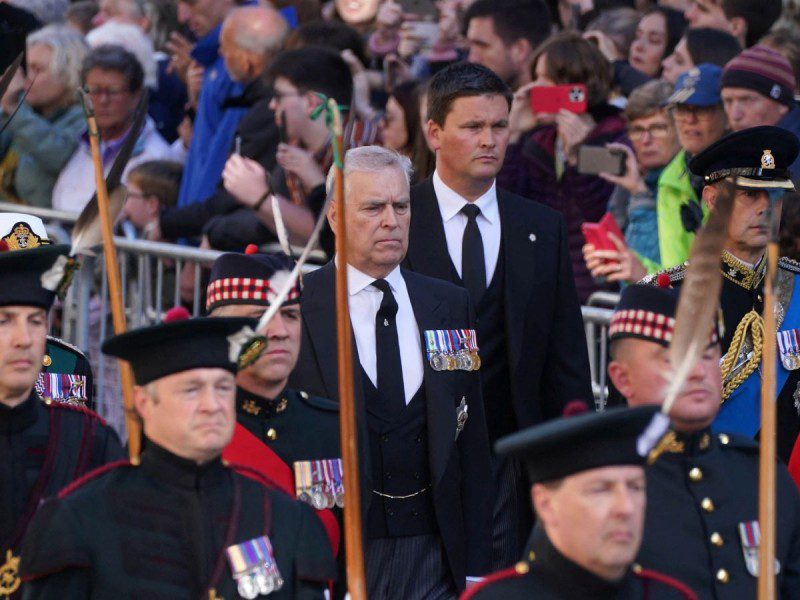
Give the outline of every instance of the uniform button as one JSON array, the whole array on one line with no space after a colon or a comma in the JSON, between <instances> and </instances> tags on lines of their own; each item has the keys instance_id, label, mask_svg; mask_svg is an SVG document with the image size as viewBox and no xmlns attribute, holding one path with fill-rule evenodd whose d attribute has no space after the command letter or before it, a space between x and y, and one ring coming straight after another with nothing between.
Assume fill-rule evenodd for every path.
<instances>
[{"instance_id":1,"label":"uniform button","mask_svg":"<svg viewBox=\"0 0 800 600\"><path fill-rule=\"evenodd\" d=\"M717 547L721 547L725 544L724 543L722 536L717 532L713 532L710 537L710 540L713 545Z\"/></svg>"},{"instance_id":2,"label":"uniform button","mask_svg":"<svg viewBox=\"0 0 800 600\"><path fill-rule=\"evenodd\" d=\"M416 439L417 443L421 443L423 438L422 437L421 433Z\"/></svg>"},{"instance_id":3,"label":"uniform button","mask_svg":"<svg viewBox=\"0 0 800 600\"><path fill-rule=\"evenodd\" d=\"M528 573L530 569L529 565L525 562L524 561L520 561L514 566L515 570L518 574L523 575Z\"/></svg>"},{"instance_id":4,"label":"uniform button","mask_svg":"<svg viewBox=\"0 0 800 600\"><path fill-rule=\"evenodd\" d=\"M275 429L274 428L270 428L267 432L267 438L272 441L273 441L277 439L277 433Z\"/></svg>"},{"instance_id":5,"label":"uniform button","mask_svg":"<svg viewBox=\"0 0 800 600\"><path fill-rule=\"evenodd\" d=\"M691 481L696 482L701 481L703 477L703 474L700 468L694 466L689 472L689 477Z\"/></svg>"},{"instance_id":6,"label":"uniform button","mask_svg":"<svg viewBox=\"0 0 800 600\"><path fill-rule=\"evenodd\" d=\"M719 440L722 445L726 445L729 443L730 439L728 435L724 433L720 433L718 437Z\"/></svg>"},{"instance_id":7,"label":"uniform button","mask_svg":"<svg viewBox=\"0 0 800 600\"><path fill-rule=\"evenodd\" d=\"M299 391L300 395L302 398L307 400L309 397L308 393L307 393L304 391Z\"/></svg>"},{"instance_id":8,"label":"uniform button","mask_svg":"<svg viewBox=\"0 0 800 600\"><path fill-rule=\"evenodd\" d=\"M707 512L713 512L715 508L713 502L710 498L706 497L701 502L701 507Z\"/></svg>"},{"instance_id":9,"label":"uniform button","mask_svg":"<svg viewBox=\"0 0 800 600\"><path fill-rule=\"evenodd\" d=\"M729 582L729 575L726 569L719 569L716 574L716 578L719 583L721 583L725 584Z\"/></svg>"}]
</instances>

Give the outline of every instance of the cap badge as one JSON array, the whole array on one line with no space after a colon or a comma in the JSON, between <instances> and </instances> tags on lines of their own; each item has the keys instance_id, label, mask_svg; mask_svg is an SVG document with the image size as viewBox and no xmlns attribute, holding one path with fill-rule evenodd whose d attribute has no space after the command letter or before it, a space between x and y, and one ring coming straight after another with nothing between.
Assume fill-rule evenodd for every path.
<instances>
[{"instance_id":1,"label":"cap badge","mask_svg":"<svg viewBox=\"0 0 800 600\"><path fill-rule=\"evenodd\" d=\"M17 222L10 233L1 239L7 244L9 250L24 250L36 248L49 243L43 240L33 232L28 224L24 222Z\"/></svg>"},{"instance_id":2,"label":"cap badge","mask_svg":"<svg viewBox=\"0 0 800 600\"><path fill-rule=\"evenodd\" d=\"M775 169L775 160L771 153L771 149L764 149L761 159L761 167L765 169Z\"/></svg>"},{"instance_id":3,"label":"cap badge","mask_svg":"<svg viewBox=\"0 0 800 600\"><path fill-rule=\"evenodd\" d=\"M781 93L781 89L779 85L777 84L773 84L769 94L772 99L776 100L780 97Z\"/></svg>"}]
</instances>

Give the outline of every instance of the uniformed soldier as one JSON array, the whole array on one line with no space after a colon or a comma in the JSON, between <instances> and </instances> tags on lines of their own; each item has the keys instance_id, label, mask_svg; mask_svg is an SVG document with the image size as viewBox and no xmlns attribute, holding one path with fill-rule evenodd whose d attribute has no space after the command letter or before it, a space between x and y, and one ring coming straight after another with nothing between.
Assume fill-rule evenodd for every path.
<instances>
[{"instance_id":1,"label":"uniformed soldier","mask_svg":"<svg viewBox=\"0 0 800 600\"><path fill-rule=\"evenodd\" d=\"M763 283L766 270L765 249L771 237L768 208L771 202L775 212L775 222L779 221L783 193L794 188L788 169L797 157L800 143L795 135L779 127L761 126L729 134L696 155L688 164L692 172L704 178L702 197L713 211L723 180L735 184L735 198L721 261L723 280L721 303L724 325L722 340L723 404L713 425L714 432L739 433L754 440L760 428L760 366L763 346ZM778 330L777 341L781 360L778 365L777 436L778 455L788 463L800 429L800 335L800 286L795 285L800 273L800 263L781 257L775 287L778 304L776 311ZM679 288L686 271L686 264L666 271L672 283ZM660 274L655 274L644 281L655 284Z\"/></svg>"},{"instance_id":2,"label":"uniformed soldier","mask_svg":"<svg viewBox=\"0 0 800 600\"><path fill-rule=\"evenodd\" d=\"M38 394L35 385L44 360L49 310L55 297L55 291L43 285L43 279L58 258L68 252L69 246L51 244L41 219L21 213L1 213L0 218L0 598L19 597L19 548L31 518L41 501L93 468L124 457L117 434L97 415L89 410L55 402Z\"/></svg>"},{"instance_id":3,"label":"uniformed soldier","mask_svg":"<svg viewBox=\"0 0 800 600\"><path fill-rule=\"evenodd\" d=\"M324 530L311 508L292 499L255 471L225 465L220 454L231 438L235 422L235 359L240 349L226 338L241 336L242 327L255 325L249 318L180 319L116 336L103 343L103 352L130 361L136 382L134 402L146 439L140 464L117 464L95 471L42 506L32 523L22 551L22 574L27 586L26 598L170 598L179 599L255 597L268 594L273 598L323 598L326 582L335 577L335 565Z\"/></svg>"},{"instance_id":4,"label":"uniformed soldier","mask_svg":"<svg viewBox=\"0 0 800 600\"><path fill-rule=\"evenodd\" d=\"M647 475L648 502L644 541L638 559L643 567L660 570L686 583L704 600L751 600L756 598L760 536L758 517L759 447L751 438L735 434L713 433L710 427L719 409L721 396L720 345L713 324L709 323L709 345L688 378L670 413L672 429L652 453ZM610 378L631 406L659 404L663 401L671 373L668 355L677 304L677 291L642 285L626 287L612 318L609 330L612 358L608 371ZM777 585L782 599L800 598L800 500L797 490L784 465L777 464L777 526L776 561Z\"/></svg>"},{"instance_id":5,"label":"uniformed soldier","mask_svg":"<svg viewBox=\"0 0 800 600\"><path fill-rule=\"evenodd\" d=\"M568 405L565 412L572 415L521 431L498 441L495 448L499 454L520 456L532 481L531 497L537 520L524 559L512 568L487 577L484 582L469 589L461 599L611 600L648 599L655 593L664 593L666 598L697 598L689 588L666 575L641 568L633 563L642 538L646 500L645 463L648 452L664 431L655 415L655 407L613 408L601 413L588 413L586 406L579 402ZM580 405L582 414L575 414L574 404Z\"/></svg>"},{"instance_id":6,"label":"uniformed soldier","mask_svg":"<svg viewBox=\"0 0 800 600\"><path fill-rule=\"evenodd\" d=\"M296 363L300 348L301 330L300 303L302 288L298 280L266 328L267 348L258 361L238 373L236 405L238 423L232 442L222 455L230 461L251 466L278 483L284 483L287 492L307 502L319 510L339 506L343 503L342 467L340 457L338 406L329 400L287 387L288 378ZM274 300L293 267L292 261L283 254L259 254L256 246L250 244L244 253L225 253L212 266L206 301L207 312L213 317L223 316L260 318ZM320 513L336 551L339 545L342 513L338 509L334 515L327 511Z\"/></svg>"}]
</instances>

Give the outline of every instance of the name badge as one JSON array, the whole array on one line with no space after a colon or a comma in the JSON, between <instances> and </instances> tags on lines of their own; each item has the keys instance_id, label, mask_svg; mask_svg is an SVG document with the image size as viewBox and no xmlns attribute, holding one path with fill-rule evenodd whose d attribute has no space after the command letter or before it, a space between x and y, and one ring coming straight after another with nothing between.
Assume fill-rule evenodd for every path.
<instances>
[{"instance_id":1,"label":"name badge","mask_svg":"<svg viewBox=\"0 0 800 600\"><path fill-rule=\"evenodd\" d=\"M454 330L428 330L424 332L426 343L427 357L432 368L436 371L452 371L456 370L475 371L479 369L481 365L476 333L474 329L458 329Z\"/></svg>"}]
</instances>

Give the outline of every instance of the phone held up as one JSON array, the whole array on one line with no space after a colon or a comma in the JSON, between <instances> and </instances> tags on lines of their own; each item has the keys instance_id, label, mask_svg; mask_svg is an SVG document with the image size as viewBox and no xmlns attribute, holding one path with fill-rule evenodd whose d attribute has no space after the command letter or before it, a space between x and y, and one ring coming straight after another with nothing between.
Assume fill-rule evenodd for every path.
<instances>
[{"instance_id":1,"label":"phone held up","mask_svg":"<svg viewBox=\"0 0 800 600\"><path fill-rule=\"evenodd\" d=\"M562 109L578 114L586 113L588 107L586 93L586 86L582 84L564 84L551 86L535 86L530 89L530 96L531 110L534 114L543 113L557 113Z\"/></svg>"},{"instance_id":2,"label":"phone held up","mask_svg":"<svg viewBox=\"0 0 800 600\"><path fill-rule=\"evenodd\" d=\"M617 150L611 150L601 146L593 146L583 145L579 147L577 169L579 173L589 175L596 175L600 173L606 173L617 176L621 176L625 174L626 170L626 155L623 151Z\"/></svg>"}]
</instances>

